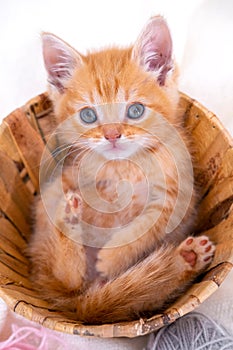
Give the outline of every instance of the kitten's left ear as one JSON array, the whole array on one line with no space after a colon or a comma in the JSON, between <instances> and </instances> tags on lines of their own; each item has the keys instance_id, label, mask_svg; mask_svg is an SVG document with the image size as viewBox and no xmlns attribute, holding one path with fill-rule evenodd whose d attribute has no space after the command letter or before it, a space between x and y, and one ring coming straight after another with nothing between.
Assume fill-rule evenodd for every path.
<instances>
[{"instance_id":1,"label":"kitten's left ear","mask_svg":"<svg viewBox=\"0 0 233 350\"><path fill-rule=\"evenodd\" d=\"M42 33L43 55L45 66L48 73L48 79L49 83L57 89L61 94L65 90L66 84L70 79L75 69L82 64L82 59L80 54L74 49L66 43L61 39L54 35L50 33Z\"/></svg>"},{"instance_id":2,"label":"kitten's left ear","mask_svg":"<svg viewBox=\"0 0 233 350\"><path fill-rule=\"evenodd\" d=\"M159 16L151 18L145 27L135 44L133 48L132 54L132 58L138 62L145 70L157 73L157 78L160 85L164 85L168 71L172 69L172 41L169 29L166 22L163 17Z\"/></svg>"}]
</instances>

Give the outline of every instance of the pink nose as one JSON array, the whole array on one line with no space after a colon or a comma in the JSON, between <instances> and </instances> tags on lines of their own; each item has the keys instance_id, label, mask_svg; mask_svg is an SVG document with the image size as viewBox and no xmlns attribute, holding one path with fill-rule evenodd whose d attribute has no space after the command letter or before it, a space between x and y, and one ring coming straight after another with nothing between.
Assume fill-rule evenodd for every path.
<instances>
[{"instance_id":1,"label":"pink nose","mask_svg":"<svg viewBox=\"0 0 233 350\"><path fill-rule=\"evenodd\" d=\"M119 139L121 136L120 132L118 130L114 129L109 129L105 131L104 136L109 142L113 142L117 140L115 139Z\"/></svg>"}]
</instances>

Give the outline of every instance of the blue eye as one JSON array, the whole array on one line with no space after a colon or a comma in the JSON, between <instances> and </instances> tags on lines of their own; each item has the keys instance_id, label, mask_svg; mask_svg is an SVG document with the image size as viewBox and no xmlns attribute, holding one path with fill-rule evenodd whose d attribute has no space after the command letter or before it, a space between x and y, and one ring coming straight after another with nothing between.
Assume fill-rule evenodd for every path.
<instances>
[{"instance_id":1,"label":"blue eye","mask_svg":"<svg viewBox=\"0 0 233 350\"><path fill-rule=\"evenodd\" d=\"M139 103L136 103L129 106L127 113L127 117L131 119L135 119L140 118L143 114L145 109L144 105Z\"/></svg>"},{"instance_id":2,"label":"blue eye","mask_svg":"<svg viewBox=\"0 0 233 350\"><path fill-rule=\"evenodd\" d=\"M93 123L97 120L97 116L95 111L91 108L85 108L80 111L80 117L82 121L89 124Z\"/></svg>"}]
</instances>

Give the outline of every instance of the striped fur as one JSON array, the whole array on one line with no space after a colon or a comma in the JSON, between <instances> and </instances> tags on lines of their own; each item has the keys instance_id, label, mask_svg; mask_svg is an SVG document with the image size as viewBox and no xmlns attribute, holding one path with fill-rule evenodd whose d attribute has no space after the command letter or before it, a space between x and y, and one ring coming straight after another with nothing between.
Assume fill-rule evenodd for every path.
<instances>
[{"instance_id":1,"label":"striped fur","mask_svg":"<svg viewBox=\"0 0 233 350\"><path fill-rule=\"evenodd\" d=\"M189 233L194 223L197 197L193 182L191 158L187 131L182 127L183 121L177 110L178 96L176 79L177 75L172 59L172 42L166 22L160 17L153 17L147 24L133 47L123 49L111 48L82 55L58 38L48 33L43 34L44 61L48 74L50 96L53 101L57 124L56 135L60 142L61 149L68 147L68 156L63 165L62 175L43 185L35 207L35 227L28 251L32 264L31 273L34 284L43 297L74 318L89 323L110 322L132 319L148 311L163 308L167 301L172 300L207 264L209 258L197 243L190 250L187 243L181 243ZM128 109L135 103L139 103L146 108L141 118L133 120L127 117ZM92 124L82 122L80 113L86 108L92 108L98 119Z\"/></svg>"}]
</instances>

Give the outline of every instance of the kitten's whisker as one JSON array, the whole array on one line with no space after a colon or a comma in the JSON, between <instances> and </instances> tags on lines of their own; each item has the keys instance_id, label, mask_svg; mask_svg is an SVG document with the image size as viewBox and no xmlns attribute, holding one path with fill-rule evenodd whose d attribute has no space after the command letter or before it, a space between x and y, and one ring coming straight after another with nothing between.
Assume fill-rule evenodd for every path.
<instances>
[{"instance_id":1,"label":"kitten's whisker","mask_svg":"<svg viewBox=\"0 0 233 350\"><path fill-rule=\"evenodd\" d=\"M56 161L56 157L63 152L71 147L72 146L68 145L65 147L59 149L61 150L57 151L57 148L45 158L42 159L40 166L42 167L43 171L43 172L47 173L47 171L53 163L55 158L55 162Z\"/></svg>"},{"instance_id":2,"label":"kitten's whisker","mask_svg":"<svg viewBox=\"0 0 233 350\"><path fill-rule=\"evenodd\" d=\"M55 157L56 157L61 153L67 150L73 146L71 144L67 145L68 144L63 144L65 145L62 145L56 148L52 151L52 155Z\"/></svg>"},{"instance_id":3,"label":"kitten's whisker","mask_svg":"<svg viewBox=\"0 0 233 350\"><path fill-rule=\"evenodd\" d=\"M75 150L69 153L68 156L72 155L76 151L77 153L74 159L73 160L72 164L75 164L76 160L78 159L84 154L88 151L88 148L83 148L80 152L80 148L79 150Z\"/></svg>"},{"instance_id":4,"label":"kitten's whisker","mask_svg":"<svg viewBox=\"0 0 233 350\"><path fill-rule=\"evenodd\" d=\"M74 176L74 170L76 169L75 162L76 164L77 159L79 163L80 159L78 160L78 158L79 158L84 154L86 153L89 154L92 152L95 152L90 148L86 148L86 149L81 152L82 153L77 154L73 161L74 167L72 169L72 176Z\"/></svg>"},{"instance_id":5,"label":"kitten's whisker","mask_svg":"<svg viewBox=\"0 0 233 350\"><path fill-rule=\"evenodd\" d=\"M62 156L62 159L58 161L54 167L49 175L49 179L52 179L57 176L56 172L60 167L63 163L65 158L68 156L66 154L63 158Z\"/></svg>"},{"instance_id":6,"label":"kitten's whisker","mask_svg":"<svg viewBox=\"0 0 233 350\"><path fill-rule=\"evenodd\" d=\"M53 169L49 176L51 178L54 174L55 172L61 164L67 157L76 152L79 152L79 154L86 150L86 147L73 148L73 147L72 143L71 145L64 145L59 146L54 150L49 158L44 160L41 164L43 167L43 171L45 175L53 162L54 157L56 157L56 158L65 151L67 151L66 153L61 159L57 160L56 165ZM81 151L81 152L78 151L82 150ZM49 162L48 163L48 164L45 163ZM46 168L45 166L46 164Z\"/></svg>"},{"instance_id":7,"label":"kitten's whisker","mask_svg":"<svg viewBox=\"0 0 233 350\"><path fill-rule=\"evenodd\" d=\"M78 146L80 147L76 146L71 148L72 153L73 151L74 149L77 153L78 154L83 151L88 150L90 147L87 145L81 145L83 146Z\"/></svg>"},{"instance_id":8,"label":"kitten's whisker","mask_svg":"<svg viewBox=\"0 0 233 350\"><path fill-rule=\"evenodd\" d=\"M56 157L63 152L67 150L72 149L74 146L79 149L83 148L81 147L76 143L69 144L65 143L61 145L60 145L53 150L52 153L53 156ZM82 142L81 144L80 142L81 146L83 146Z\"/></svg>"},{"instance_id":9,"label":"kitten's whisker","mask_svg":"<svg viewBox=\"0 0 233 350\"><path fill-rule=\"evenodd\" d=\"M82 138L80 138L75 140L71 143L74 145L81 143L82 144L87 144L88 142L89 141L85 138L80 139Z\"/></svg>"}]
</instances>

